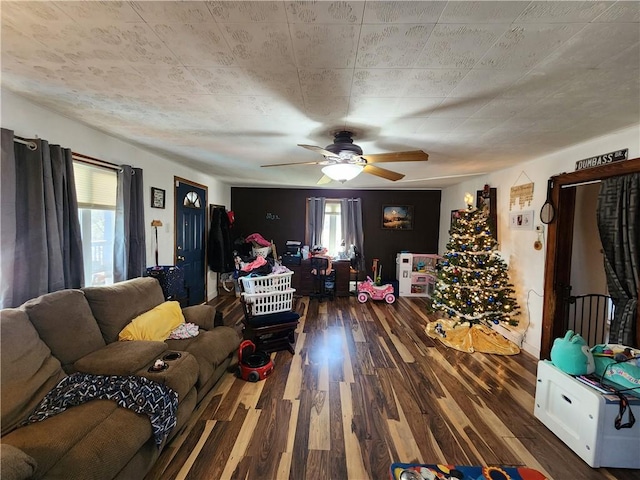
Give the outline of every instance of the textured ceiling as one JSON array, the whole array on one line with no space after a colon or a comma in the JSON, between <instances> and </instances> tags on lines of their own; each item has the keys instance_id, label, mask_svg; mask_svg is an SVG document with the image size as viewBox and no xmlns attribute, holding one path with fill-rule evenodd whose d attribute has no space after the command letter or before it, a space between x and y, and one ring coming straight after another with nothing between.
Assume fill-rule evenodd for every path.
<instances>
[{"instance_id":1,"label":"textured ceiling","mask_svg":"<svg viewBox=\"0 0 640 480\"><path fill-rule=\"evenodd\" d=\"M296 146L300 143L326 147L337 129L351 129L366 154L422 149L430 155L429 162L377 164L407 175L396 183L366 174L344 184L344 188L438 188L465 179L462 175L492 171L640 122L640 3L591 1L403 2L381 1L282 1L40 2L1 2L2 85L46 108L206 172L232 185L312 187L322 175L318 165L260 168L263 164L322 160L319 154ZM3 118L3 126L11 129L10 118Z\"/></svg>"}]
</instances>

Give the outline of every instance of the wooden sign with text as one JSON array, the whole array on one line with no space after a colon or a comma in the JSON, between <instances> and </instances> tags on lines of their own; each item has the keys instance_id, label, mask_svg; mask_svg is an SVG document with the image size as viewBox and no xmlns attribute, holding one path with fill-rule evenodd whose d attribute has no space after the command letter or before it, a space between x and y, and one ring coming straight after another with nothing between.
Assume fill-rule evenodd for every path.
<instances>
[{"instance_id":1,"label":"wooden sign with text","mask_svg":"<svg viewBox=\"0 0 640 480\"><path fill-rule=\"evenodd\" d=\"M601 155L588 158L576 162L576 171L595 167L619 161L628 160L628 149L623 149Z\"/></svg>"}]
</instances>

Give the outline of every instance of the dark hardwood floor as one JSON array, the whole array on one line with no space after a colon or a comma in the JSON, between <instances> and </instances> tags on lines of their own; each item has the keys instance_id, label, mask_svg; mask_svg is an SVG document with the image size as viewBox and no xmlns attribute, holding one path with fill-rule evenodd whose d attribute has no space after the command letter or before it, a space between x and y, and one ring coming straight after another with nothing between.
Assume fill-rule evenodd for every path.
<instances>
[{"instance_id":1,"label":"dark hardwood floor","mask_svg":"<svg viewBox=\"0 0 640 480\"><path fill-rule=\"evenodd\" d=\"M557 480L640 479L640 470L591 469L533 416L537 360L524 352L512 357L462 353L446 347L425 335L424 328L429 319L422 299L400 298L393 306L371 301L361 305L352 296L322 303L302 297L296 307L302 315L297 333L296 354L274 352L275 372L264 381L248 383L228 373L200 405L192 421L165 449L146 480L165 479L311 479L388 480L391 462L522 465L534 468ZM225 324L239 326L242 312L236 297L220 296L211 303L224 313Z\"/></svg>"}]
</instances>

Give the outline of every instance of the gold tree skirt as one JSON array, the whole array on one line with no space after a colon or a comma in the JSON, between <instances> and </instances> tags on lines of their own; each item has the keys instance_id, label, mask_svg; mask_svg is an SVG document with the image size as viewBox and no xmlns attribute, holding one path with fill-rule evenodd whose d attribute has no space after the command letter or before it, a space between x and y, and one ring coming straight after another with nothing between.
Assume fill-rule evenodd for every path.
<instances>
[{"instance_id":1,"label":"gold tree skirt","mask_svg":"<svg viewBox=\"0 0 640 480\"><path fill-rule=\"evenodd\" d=\"M520 349L517 345L503 337L501 334L484 325L479 324L471 325L467 322L456 325L456 320L442 319L427 324L426 332L429 337L438 339L445 345L458 350L471 353L476 352L505 355L514 355L520 353ZM442 327L438 329L435 328L438 324ZM445 336L438 332L444 332Z\"/></svg>"}]
</instances>

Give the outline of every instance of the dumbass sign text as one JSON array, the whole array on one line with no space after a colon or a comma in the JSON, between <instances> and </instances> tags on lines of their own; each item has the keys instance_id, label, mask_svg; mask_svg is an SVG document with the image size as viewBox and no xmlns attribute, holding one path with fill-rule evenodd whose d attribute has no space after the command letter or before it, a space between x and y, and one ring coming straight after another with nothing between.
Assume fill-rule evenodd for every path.
<instances>
[{"instance_id":1,"label":"dumbass sign text","mask_svg":"<svg viewBox=\"0 0 640 480\"><path fill-rule=\"evenodd\" d=\"M576 171L595 167L619 161L627 160L628 153L628 149L624 149L600 155L581 160L576 162Z\"/></svg>"}]
</instances>

